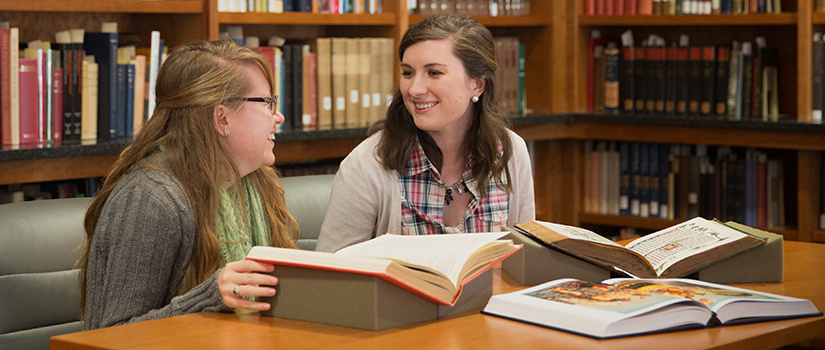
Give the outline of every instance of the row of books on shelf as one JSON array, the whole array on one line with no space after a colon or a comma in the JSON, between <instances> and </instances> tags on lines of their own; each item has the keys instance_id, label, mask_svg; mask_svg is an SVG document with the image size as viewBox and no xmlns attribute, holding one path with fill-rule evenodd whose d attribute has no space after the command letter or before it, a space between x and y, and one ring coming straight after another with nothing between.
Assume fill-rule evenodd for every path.
<instances>
[{"instance_id":1,"label":"row of books on shelf","mask_svg":"<svg viewBox=\"0 0 825 350\"><path fill-rule=\"evenodd\" d=\"M691 145L630 142L586 141L583 157L584 173L584 212L656 218L673 220L694 217L717 218L724 221L736 221L752 227L773 228L786 226L784 161L780 159L770 159L766 153L757 149L736 150L729 147L718 147L714 149L705 145Z\"/></svg>"},{"instance_id":2,"label":"row of books on shelf","mask_svg":"<svg viewBox=\"0 0 825 350\"><path fill-rule=\"evenodd\" d=\"M86 32L82 28L56 32L54 41L36 40L22 43L20 30L4 22L0 27L0 130L3 149L53 147L65 144L95 143L99 140L130 139L153 109L152 85L162 57L162 42L158 32L119 35L116 23L103 23L101 32Z\"/></svg>"},{"instance_id":3,"label":"row of books on shelf","mask_svg":"<svg viewBox=\"0 0 825 350\"><path fill-rule=\"evenodd\" d=\"M0 204L14 203L26 201L64 198L87 197L91 197L95 195L101 179L97 178L87 178L83 179L69 180L37 183L15 184L0 186Z\"/></svg>"},{"instance_id":4,"label":"row of books on shelf","mask_svg":"<svg viewBox=\"0 0 825 350\"><path fill-rule=\"evenodd\" d=\"M408 6L411 13L424 15L439 14L453 14L479 16L518 16L529 15L531 11L530 6L531 0L408 0Z\"/></svg>"},{"instance_id":5,"label":"row of books on shelf","mask_svg":"<svg viewBox=\"0 0 825 350\"><path fill-rule=\"evenodd\" d=\"M699 15L722 14L743 14L778 13L782 12L781 0L584 0L584 14L589 15L605 15L609 16L634 15Z\"/></svg>"},{"instance_id":6,"label":"row of books on shelf","mask_svg":"<svg viewBox=\"0 0 825 350\"><path fill-rule=\"evenodd\" d=\"M688 36L682 34L678 44L667 45L662 37L651 35L639 45L635 45L631 30L624 32L621 37L621 47L617 41L602 38L600 32L595 29L589 38L588 83L587 99L589 112L610 114L627 113L658 115L691 115L714 116L738 120L778 121L780 117L779 105L778 69L781 61L776 48L768 47L764 37L757 37L753 43L734 41L728 44L710 45L690 45Z\"/></svg>"},{"instance_id":7,"label":"row of books on shelf","mask_svg":"<svg viewBox=\"0 0 825 350\"><path fill-rule=\"evenodd\" d=\"M252 36L244 37L241 28L231 25L224 34L240 43L254 48L268 58L276 78L276 94L281 97L279 107L287 120L281 127L282 132L338 129L366 127L382 118L386 107L391 99L394 86L394 43L392 38L362 38L324 37L315 39L310 42L298 41L292 42L276 36L269 38L266 46L260 46L261 38ZM500 74L502 105L510 115L523 115L524 99L524 46L519 43L517 37L496 37L496 48Z\"/></svg>"},{"instance_id":8,"label":"row of books on shelf","mask_svg":"<svg viewBox=\"0 0 825 350\"><path fill-rule=\"evenodd\" d=\"M309 13L313 12L314 7L318 13L333 14L375 14L382 13L383 4L383 0L218 0L218 12L247 12L270 13L299 12L305 12Z\"/></svg>"}]
</instances>

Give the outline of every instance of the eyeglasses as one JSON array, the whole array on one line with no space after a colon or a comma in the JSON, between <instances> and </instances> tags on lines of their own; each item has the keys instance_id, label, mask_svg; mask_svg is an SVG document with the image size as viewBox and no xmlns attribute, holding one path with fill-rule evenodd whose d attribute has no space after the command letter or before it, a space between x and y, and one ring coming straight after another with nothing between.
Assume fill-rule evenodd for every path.
<instances>
[{"instance_id":1,"label":"eyeglasses","mask_svg":"<svg viewBox=\"0 0 825 350\"><path fill-rule=\"evenodd\" d=\"M232 100L236 100L248 102L266 102L269 110L273 115L277 113L278 109L279 97L280 96L276 95L271 97L256 97L234 98L229 99Z\"/></svg>"}]
</instances>

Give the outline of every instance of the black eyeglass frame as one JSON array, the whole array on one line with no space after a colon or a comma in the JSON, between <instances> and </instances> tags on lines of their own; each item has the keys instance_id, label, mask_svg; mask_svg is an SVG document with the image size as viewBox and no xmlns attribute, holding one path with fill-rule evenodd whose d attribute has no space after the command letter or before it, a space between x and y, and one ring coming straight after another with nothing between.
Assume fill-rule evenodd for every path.
<instances>
[{"instance_id":1,"label":"black eyeglass frame","mask_svg":"<svg viewBox=\"0 0 825 350\"><path fill-rule=\"evenodd\" d=\"M247 102L264 102L268 103L268 107L270 111L274 116L278 111L279 97L280 96L276 95L271 97L254 97L232 98L228 100L235 100Z\"/></svg>"}]
</instances>

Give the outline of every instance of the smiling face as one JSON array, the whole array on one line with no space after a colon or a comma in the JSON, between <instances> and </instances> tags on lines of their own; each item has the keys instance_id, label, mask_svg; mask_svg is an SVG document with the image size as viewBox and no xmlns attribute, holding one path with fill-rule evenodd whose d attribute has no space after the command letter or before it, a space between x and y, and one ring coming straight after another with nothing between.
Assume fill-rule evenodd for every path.
<instances>
[{"instance_id":1,"label":"smiling face","mask_svg":"<svg viewBox=\"0 0 825 350\"><path fill-rule=\"evenodd\" d=\"M484 90L484 80L473 79L468 76L462 63L453 53L453 42L447 38L442 40L430 40L416 43L405 50L401 64L402 76L400 83L400 91L407 109L413 117L416 127L427 132L435 138L439 135L463 135L471 124L473 108L472 96L481 96Z\"/></svg>"},{"instance_id":2,"label":"smiling face","mask_svg":"<svg viewBox=\"0 0 825 350\"><path fill-rule=\"evenodd\" d=\"M267 102L257 102L247 101L242 103L237 111L233 111L225 105L218 106L215 111L215 123L217 132L221 135L224 142L234 159L241 177L242 177L261 167L274 164L275 158L273 151L276 127L284 122L284 116L279 112L274 115L270 112ZM270 86L261 68L251 64L246 64L244 68L250 80L252 88L244 97L267 97L272 96Z\"/></svg>"}]
</instances>

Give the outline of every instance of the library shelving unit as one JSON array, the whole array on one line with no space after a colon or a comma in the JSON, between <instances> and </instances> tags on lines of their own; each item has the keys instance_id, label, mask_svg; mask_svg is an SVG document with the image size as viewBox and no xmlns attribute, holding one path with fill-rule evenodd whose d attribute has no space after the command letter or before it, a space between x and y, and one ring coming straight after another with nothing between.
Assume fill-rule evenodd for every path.
<instances>
[{"instance_id":1,"label":"library shelving unit","mask_svg":"<svg viewBox=\"0 0 825 350\"><path fill-rule=\"evenodd\" d=\"M266 38L277 35L287 39L308 41L325 36L393 38L397 42L409 25L423 18L408 12L406 0L383 0L382 14L320 14L315 7L312 13L218 13L217 0L151 1L135 0L95 0L79 2L36 0L23 3L10 0L0 0L0 20L7 20L21 29L21 40L50 39L57 30L80 27L90 31L97 29L103 21L117 21L123 31L159 30L169 48L195 39L216 39L228 25L242 25L245 34ZM556 33L564 34L566 20L562 16L567 3L538 1L532 7L532 15L513 17L478 17L480 21L491 28L495 35L516 35L526 46L526 68L529 73L526 79L527 106L533 116L565 112L568 99L552 92L565 90L553 85L551 77L566 72L565 64L550 65L552 52L559 52L565 48ZM40 149L0 151L0 185L74 179L103 176L128 142L106 142L90 146L69 146ZM278 136L275 151L278 163L296 162L343 157L366 136L366 128L303 132L289 132ZM539 119L525 118L516 129L531 133L529 139L542 141L560 134L547 135L530 131ZM564 54L551 61L564 63ZM397 56L393 64L398 73Z\"/></svg>"},{"instance_id":2,"label":"library shelving unit","mask_svg":"<svg viewBox=\"0 0 825 350\"><path fill-rule=\"evenodd\" d=\"M583 16L583 0L533 0L531 15L515 17L476 17L496 35L516 35L526 46L526 117L513 119L514 130L531 143L534 159L537 219L574 225L594 225L656 229L666 227L672 221L585 213L582 209L582 143L587 140L658 142L761 148L775 150L788 157L795 168L785 170L791 181L786 196L796 209L789 227L776 230L792 240L825 242L825 232L817 229L820 168L818 155L825 150L822 125L806 125L811 117L811 38L814 31L825 30L825 14L813 13L813 0L782 0L783 13L767 15L650 16ZM723 121L695 118L644 118L636 116L603 116L586 114L586 43L592 29L600 29L605 37L616 37L629 27L638 39L654 32L672 42L680 34L689 33L692 42L722 43L732 40L751 40L758 35L766 37L769 46L777 46L783 59L780 65L780 112L792 119L776 123ZM382 14L344 15L320 14L316 9L311 13L218 13L216 0L147 1L142 0L32 1L0 0L0 20L7 20L21 29L21 40L51 39L56 31L77 27L93 30L105 21L117 21L123 31L160 30L162 37L170 47L195 39L216 39L228 25L242 25L245 34L264 38L275 35L294 40L309 40L324 36L365 37L384 37L398 40L409 25L420 20L423 16L409 13L406 0L384 0ZM0 185L104 176L127 142L114 142L88 146L70 146L31 150L0 151ZM338 158L343 157L366 136L366 128L286 133L278 136L275 153L279 163Z\"/></svg>"},{"instance_id":3,"label":"library shelving unit","mask_svg":"<svg viewBox=\"0 0 825 350\"><path fill-rule=\"evenodd\" d=\"M778 68L780 113L788 117L778 122L716 120L708 117L641 116L627 115L592 117L601 121L593 123L581 122L574 125L581 133L569 134L567 150L576 154L570 156L571 161L580 163L582 148L581 140L593 139L597 140L697 144L765 149L779 153L791 166L785 168L786 183L785 200L789 207L786 227L767 229L783 234L786 239L806 241L825 242L825 232L818 229L820 185L820 152L825 151L822 125L810 124L812 105L812 64L811 41L814 31L825 29L825 15L813 11L813 0L783 0L781 14L588 16L583 14L583 1L575 1L575 13L568 17L574 22L575 39L570 45L576 64L573 93L576 111L583 112L586 106L587 58L587 41L592 30L598 29L604 38L615 39L618 43L621 32L632 29L637 46L641 38L654 34L664 37L668 44L677 42L679 34L689 34L691 45L730 43L734 40L751 41L758 36L766 37L768 47L775 47L779 49L780 63ZM574 224L660 229L688 218L679 218L674 221L586 213L583 209L581 176L582 164L573 162L574 173L563 180L572 185L564 197L576 199L572 204L575 213L569 213L565 220Z\"/></svg>"},{"instance_id":4,"label":"library shelving unit","mask_svg":"<svg viewBox=\"0 0 825 350\"><path fill-rule=\"evenodd\" d=\"M175 46L188 41L205 38L209 23L206 10L206 0L154 1L133 0L73 1L32 0L28 1L0 0L0 21L8 21L10 25L20 29L20 43L35 40L54 41L55 32L76 28L82 28L89 32L99 31L103 22L118 22L118 32L136 33L161 30L166 45ZM94 146L72 146L44 149L0 151L0 184L26 183L103 176L109 169L124 145L116 144L102 144Z\"/></svg>"}]
</instances>

